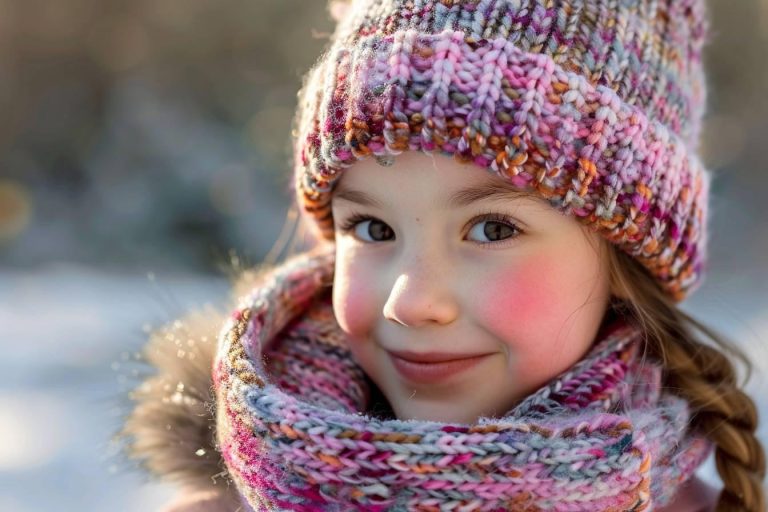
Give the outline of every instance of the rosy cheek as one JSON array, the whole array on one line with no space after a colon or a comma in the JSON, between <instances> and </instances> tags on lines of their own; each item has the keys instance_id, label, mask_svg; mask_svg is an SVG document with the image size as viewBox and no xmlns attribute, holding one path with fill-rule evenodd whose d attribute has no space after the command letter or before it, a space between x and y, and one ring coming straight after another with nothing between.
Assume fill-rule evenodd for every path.
<instances>
[{"instance_id":1,"label":"rosy cheek","mask_svg":"<svg viewBox=\"0 0 768 512\"><path fill-rule=\"evenodd\" d=\"M532 320L540 316L552 301L552 296L543 284L541 276L546 274L546 270L542 265L542 261L534 261L515 264L512 268L492 273L484 287L483 308L484 316L489 320L493 320L499 325L509 324L509 318Z\"/></svg>"},{"instance_id":2,"label":"rosy cheek","mask_svg":"<svg viewBox=\"0 0 768 512\"><path fill-rule=\"evenodd\" d=\"M377 313L375 288L372 279L363 277L370 274L367 270L353 264L345 265L337 264L333 290L333 300L334 312L341 328L351 336L361 338L366 337L373 327Z\"/></svg>"},{"instance_id":3,"label":"rosy cheek","mask_svg":"<svg viewBox=\"0 0 768 512\"><path fill-rule=\"evenodd\" d=\"M546 304L548 298L541 286L541 280L539 276L542 272L541 266L534 268L532 264L523 266L517 266L512 270L502 272L486 287L487 293L487 313L492 318L508 318L512 316L516 318L530 318L538 316L541 310Z\"/></svg>"},{"instance_id":4,"label":"rosy cheek","mask_svg":"<svg viewBox=\"0 0 768 512\"><path fill-rule=\"evenodd\" d=\"M552 339L555 330L552 325L563 307L553 274L557 274L557 265L546 261L539 255L527 261L518 261L510 267L495 270L486 276L482 294L475 312L484 327L499 343L503 343L508 352L507 367L514 381L518 393L530 393L558 372L554 367Z\"/></svg>"},{"instance_id":5,"label":"rosy cheek","mask_svg":"<svg viewBox=\"0 0 768 512\"><path fill-rule=\"evenodd\" d=\"M540 350L547 351L546 344L556 333L553 325L562 318L562 311L567 308L563 298L562 282L558 284L559 267L555 262L549 262L540 255L527 261L520 261L511 267L495 271L488 275L487 281L483 287L483 294L480 298L478 314L482 316L482 321L489 330L509 347L510 351L518 357L523 354L535 359Z\"/></svg>"}]
</instances>

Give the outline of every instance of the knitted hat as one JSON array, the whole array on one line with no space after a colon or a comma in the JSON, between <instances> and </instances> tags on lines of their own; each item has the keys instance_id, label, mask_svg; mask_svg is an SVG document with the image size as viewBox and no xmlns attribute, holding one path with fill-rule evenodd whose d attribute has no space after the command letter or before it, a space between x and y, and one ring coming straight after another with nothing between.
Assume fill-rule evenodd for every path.
<instances>
[{"instance_id":1,"label":"knitted hat","mask_svg":"<svg viewBox=\"0 0 768 512\"><path fill-rule=\"evenodd\" d=\"M554 207L588 225L644 265L674 301L681 301L700 284L705 256L709 177L696 153L706 97L701 55L708 24L703 0L352 0L333 36L332 45L307 75L295 121L295 189L299 204L319 237L333 241L332 189L343 171L360 159L374 155L384 166L405 149L441 153L477 165L548 201Z\"/></svg>"}]
</instances>

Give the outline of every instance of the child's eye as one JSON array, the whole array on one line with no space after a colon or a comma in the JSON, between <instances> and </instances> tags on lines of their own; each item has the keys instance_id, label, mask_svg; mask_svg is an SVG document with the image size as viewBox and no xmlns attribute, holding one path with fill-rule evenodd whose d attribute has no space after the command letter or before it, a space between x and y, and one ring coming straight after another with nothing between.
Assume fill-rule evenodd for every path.
<instances>
[{"instance_id":1,"label":"child's eye","mask_svg":"<svg viewBox=\"0 0 768 512\"><path fill-rule=\"evenodd\" d=\"M517 237L521 231L509 218L503 215L495 213L489 213L472 220L472 227L467 236L476 238L479 244L484 245L493 244Z\"/></svg>"},{"instance_id":2,"label":"child's eye","mask_svg":"<svg viewBox=\"0 0 768 512\"><path fill-rule=\"evenodd\" d=\"M468 234L468 238L475 239L482 246L497 245L501 242L519 236L521 231L508 217L495 213L488 213L477 217L470 222L472 226ZM387 224L380 220L366 215L355 214L340 224L339 230L344 233L352 232L356 238L365 242L378 242L391 240L395 238L393 230Z\"/></svg>"},{"instance_id":3,"label":"child's eye","mask_svg":"<svg viewBox=\"0 0 768 512\"><path fill-rule=\"evenodd\" d=\"M375 242L384 241L395 237L392 229L385 223L375 218L357 214L352 216L340 225L339 229L344 233L354 231L354 236L359 239L366 242Z\"/></svg>"}]
</instances>

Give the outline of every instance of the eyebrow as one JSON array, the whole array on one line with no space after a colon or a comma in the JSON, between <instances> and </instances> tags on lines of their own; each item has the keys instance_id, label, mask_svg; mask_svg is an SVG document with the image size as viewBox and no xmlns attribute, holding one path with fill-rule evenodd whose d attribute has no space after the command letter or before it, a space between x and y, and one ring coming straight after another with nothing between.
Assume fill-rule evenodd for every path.
<instances>
[{"instance_id":1,"label":"eyebrow","mask_svg":"<svg viewBox=\"0 0 768 512\"><path fill-rule=\"evenodd\" d=\"M513 186L512 184L505 181L500 181L496 183L487 182L480 185L461 189L452 194L445 201L441 202L442 206L447 209L453 208L464 207L481 200L494 199L504 200L530 197L530 194L523 191Z\"/></svg>"},{"instance_id":2,"label":"eyebrow","mask_svg":"<svg viewBox=\"0 0 768 512\"><path fill-rule=\"evenodd\" d=\"M343 200L366 206L381 208L383 209L382 203L368 194L357 190L345 188L343 189L338 189L332 193L334 201Z\"/></svg>"},{"instance_id":3,"label":"eyebrow","mask_svg":"<svg viewBox=\"0 0 768 512\"><path fill-rule=\"evenodd\" d=\"M510 183L503 181L499 183L484 183L480 185L463 188L455 192L438 203L443 209L461 208L481 200L496 199L527 198L532 195L515 187ZM383 203L363 191L340 187L333 195L333 199L340 199L366 206L384 209Z\"/></svg>"}]
</instances>

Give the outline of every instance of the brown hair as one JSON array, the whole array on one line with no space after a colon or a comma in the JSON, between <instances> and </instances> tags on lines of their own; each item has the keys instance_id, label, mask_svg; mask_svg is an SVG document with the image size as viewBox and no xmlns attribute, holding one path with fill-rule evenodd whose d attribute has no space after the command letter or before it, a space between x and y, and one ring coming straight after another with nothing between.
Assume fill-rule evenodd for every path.
<instances>
[{"instance_id":1,"label":"brown hair","mask_svg":"<svg viewBox=\"0 0 768 512\"><path fill-rule=\"evenodd\" d=\"M612 303L612 313L623 314L638 324L647 337L646 355L660 360L665 370L664 385L676 394L688 400L692 413L691 425L715 443L715 464L724 485L717 504L717 511L740 511L765 512L765 494L761 484L765 474L765 456L763 448L754 435L758 422L755 404L738 384L734 365L729 355L743 363L749 375L752 367L745 355L729 340L684 312L665 294L640 263L610 244L606 244L609 248L607 258L611 280L623 296Z\"/></svg>"}]
</instances>

